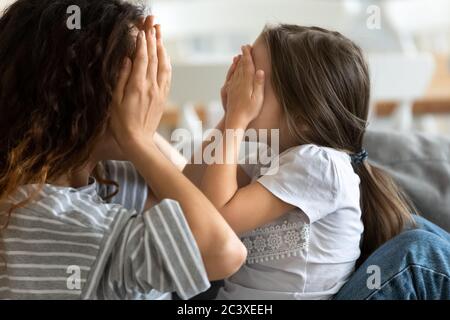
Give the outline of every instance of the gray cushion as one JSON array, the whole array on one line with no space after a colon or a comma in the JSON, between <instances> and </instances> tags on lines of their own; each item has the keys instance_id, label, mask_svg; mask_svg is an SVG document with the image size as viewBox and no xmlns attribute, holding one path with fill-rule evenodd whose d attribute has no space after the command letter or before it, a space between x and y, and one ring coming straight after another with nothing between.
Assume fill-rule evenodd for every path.
<instances>
[{"instance_id":1,"label":"gray cushion","mask_svg":"<svg viewBox=\"0 0 450 320\"><path fill-rule=\"evenodd\" d=\"M397 182L411 199L418 209L421 215L450 232L450 138L428 134L389 132L380 132L370 131L366 134L365 147L369 154L369 158L371 163L382 168L392 175Z\"/></svg>"}]
</instances>

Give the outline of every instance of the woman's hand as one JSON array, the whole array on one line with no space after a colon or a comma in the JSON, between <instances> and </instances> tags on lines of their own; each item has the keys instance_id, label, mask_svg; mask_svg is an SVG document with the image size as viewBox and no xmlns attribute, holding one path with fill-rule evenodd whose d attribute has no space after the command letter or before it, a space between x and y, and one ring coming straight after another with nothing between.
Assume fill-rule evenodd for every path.
<instances>
[{"instance_id":1,"label":"woman's hand","mask_svg":"<svg viewBox=\"0 0 450 320\"><path fill-rule=\"evenodd\" d=\"M264 86L265 76L263 71L261 70L256 71L252 56L251 55L251 46L244 46L242 49L242 57L238 62L236 68L227 85L227 98L228 98L226 110L226 126L231 123L231 126L239 125L240 126L246 126L259 115L264 101Z\"/></svg>"},{"instance_id":2,"label":"woman's hand","mask_svg":"<svg viewBox=\"0 0 450 320\"><path fill-rule=\"evenodd\" d=\"M237 271L246 260L246 251L245 247L214 206L166 157L154 142L154 135L160 121L169 89L171 71L170 64L161 41L159 26L153 27L153 17L145 20L145 34L141 33L137 41L136 55L132 67L130 60L125 64L114 93L111 120L111 127L120 147L147 183L149 187L153 192L156 199L175 199L180 205L201 253L204 265L210 280L216 280L228 277Z\"/></svg>"},{"instance_id":3,"label":"woman's hand","mask_svg":"<svg viewBox=\"0 0 450 320\"><path fill-rule=\"evenodd\" d=\"M113 95L111 119L110 123L114 136L122 150L126 149L130 141L152 140L162 116L170 88L171 78L171 65L162 42L160 25L153 25L154 20L153 16L148 16L144 24L144 31L139 31L137 38L135 55L133 64L130 59L126 58Z\"/></svg>"}]
</instances>

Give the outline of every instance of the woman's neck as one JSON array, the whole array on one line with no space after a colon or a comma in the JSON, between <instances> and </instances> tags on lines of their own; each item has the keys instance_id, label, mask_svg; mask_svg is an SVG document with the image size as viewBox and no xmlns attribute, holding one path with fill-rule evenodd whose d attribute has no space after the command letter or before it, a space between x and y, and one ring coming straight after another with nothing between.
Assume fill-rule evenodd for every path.
<instances>
[{"instance_id":1,"label":"woman's neck","mask_svg":"<svg viewBox=\"0 0 450 320\"><path fill-rule=\"evenodd\" d=\"M47 182L51 184L62 187L80 188L85 186L89 184L89 178L92 172L96 165L96 163L90 163L78 170L76 170L70 175L64 175Z\"/></svg>"}]
</instances>

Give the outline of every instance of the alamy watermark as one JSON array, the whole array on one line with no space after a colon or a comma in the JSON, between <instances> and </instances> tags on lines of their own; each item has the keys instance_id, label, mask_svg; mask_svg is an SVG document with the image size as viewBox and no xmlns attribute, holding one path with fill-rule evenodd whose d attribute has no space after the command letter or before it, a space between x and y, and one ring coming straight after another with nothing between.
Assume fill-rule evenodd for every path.
<instances>
[{"instance_id":1,"label":"alamy watermark","mask_svg":"<svg viewBox=\"0 0 450 320\"><path fill-rule=\"evenodd\" d=\"M369 275L366 282L367 288L370 290L377 290L381 288L381 269L379 266L375 265L371 265L367 267L366 273L369 274Z\"/></svg>"},{"instance_id":2,"label":"alamy watermark","mask_svg":"<svg viewBox=\"0 0 450 320\"><path fill-rule=\"evenodd\" d=\"M81 290L81 270L80 266L75 265L71 265L67 267L66 273L69 274L66 281L67 288L70 290Z\"/></svg>"},{"instance_id":3,"label":"alamy watermark","mask_svg":"<svg viewBox=\"0 0 450 320\"><path fill-rule=\"evenodd\" d=\"M216 129L211 129L203 131L201 122L199 122L196 130L192 131L182 128L174 130L169 141L175 145L180 154L191 164L220 164L259 165L261 174L276 174L278 167L278 163L277 159L280 151L279 129L251 129L243 130L227 129L223 131ZM237 158L228 156L236 152L224 152L229 148L236 148L236 139L244 141L239 146L239 155ZM174 157L171 159L175 164L180 160ZM207 142L207 145L202 149L203 142Z\"/></svg>"},{"instance_id":4,"label":"alamy watermark","mask_svg":"<svg viewBox=\"0 0 450 320\"><path fill-rule=\"evenodd\" d=\"M81 10L79 6L76 5L72 5L67 8L66 13L69 15L66 21L66 25L69 30L80 30L81 28Z\"/></svg>"},{"instance_id":5,"label":"alamy watermark","mask_svg":"<svg viewBox=\"0 0 450 320\"><path fill-rule=\"evenodd\" d=\"M380 30L381 28L381 9L379 6L375 5L371 5L367 7L366 12L368 16L367 20L366 21L366 27L370 30Z\"/></svg>"}]
</instances>

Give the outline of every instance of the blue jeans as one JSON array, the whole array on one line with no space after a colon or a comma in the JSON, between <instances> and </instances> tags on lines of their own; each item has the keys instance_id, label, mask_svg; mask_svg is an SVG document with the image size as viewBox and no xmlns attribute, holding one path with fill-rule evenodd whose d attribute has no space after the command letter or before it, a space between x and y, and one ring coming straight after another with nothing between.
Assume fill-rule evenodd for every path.
<instances>
[{"instance_id":1,"label":"blue jeans","mask_svg":"<svg viewBox=\"0 0 450 320\"><path fill-rule=\"evenodd\" d=\"M413 299L426 300L450 300L450 234L428 221L420 217L416 217L417 229L407 230L378 249L357 269L355 273L334 298L341 300L407 300Z\"/></svg>"}]
</instances>

